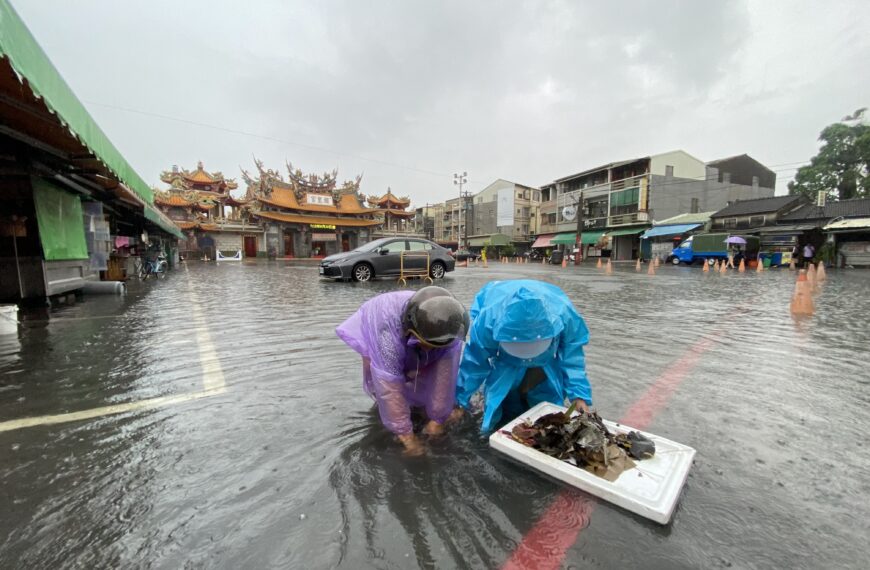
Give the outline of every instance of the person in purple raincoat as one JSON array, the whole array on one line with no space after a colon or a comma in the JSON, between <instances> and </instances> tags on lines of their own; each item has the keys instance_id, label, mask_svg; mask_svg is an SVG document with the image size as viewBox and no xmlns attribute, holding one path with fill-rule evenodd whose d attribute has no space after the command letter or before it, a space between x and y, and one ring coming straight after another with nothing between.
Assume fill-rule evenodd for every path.
<instances>
[{"instance_id":1,"label":"person in purple raincoat","mask_svg":"<svg viewBox=\"0 0 870 570\"><path fill-rule=\"evenodd\" d=\"M336 328L337 335L363 357L363 388L377 403L381 420L385 427L396 435L410 454L422 454L423 448L412 429L411 407L423 408L429 418L423 433L436 436L441 433L454 408L456 383L462 346L469 327L469 316L463 305L448 291L440 287L430 286L416 291L396 291L382 294L366 302L349 318Z\"/></svg>"}]
</instances>

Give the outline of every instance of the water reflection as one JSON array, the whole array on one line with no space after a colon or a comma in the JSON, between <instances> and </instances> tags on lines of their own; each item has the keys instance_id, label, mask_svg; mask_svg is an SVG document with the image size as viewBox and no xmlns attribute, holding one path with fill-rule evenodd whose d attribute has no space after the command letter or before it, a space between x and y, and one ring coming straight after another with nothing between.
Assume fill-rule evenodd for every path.
<instances>
[{"instance_id":1,"label":"water reflection","mask_svg":"<svg viewBox=\"0 0 870 570\"><path fill-rule=\"evenodd\" d=\"M688 268L662 267L654 278L619 266L611 277L597 271L530 266L459 270L441 283L467 305L489 279L531 277L560 284L583 313L591 331L587 360L595 404L605 417L620 417L670 367L702 339L710 339L648 429L698 448L697 460L672 525L663 528L602 502L584 519L588 500L491 452L470 418L431 446L426 458L407 458L380 424L370 402L360 391L359 357L336 339L333 328L371 296L396 288L392 281L358 284L320 281L310 268L260 261L248 264L194 264L158 282L132 285L124 298L89 298L24 325L16 338L0 338L0 420L67 411L201 389L201 362L189 307L198 302L229 388L224 395L171 408L0 434L0 536L0 567L150 566L157 567L499 567L545 512L565 513L556 521L582 530L567 551L563 566L664 568L733 566L850 567L863 556L863 521L870 518L862 472L870 460L866 444L870 331L864 316L870 309L870 280L861 272L834 272L816 297L816 315L797 324L787 311L795 276L786 272L715 275Z\"/></svg>"}]
</instances>

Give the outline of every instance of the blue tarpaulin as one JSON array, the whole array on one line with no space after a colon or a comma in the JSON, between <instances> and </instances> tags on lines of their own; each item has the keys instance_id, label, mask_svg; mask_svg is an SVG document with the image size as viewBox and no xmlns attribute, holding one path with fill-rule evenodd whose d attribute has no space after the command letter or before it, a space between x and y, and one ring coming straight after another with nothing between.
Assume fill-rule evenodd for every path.
<instances>
[{"instance_id":1,"label":"blue tarpaulin","mask_svg":"<svg viewBox=\"0 0 870 570\"><path fill-rule=\"evenodd\" d=\"M692 224L686 224L662 226L653 227L642 234L640 239L645 239L653 237L675 235L683 234L696 228L703 224L697 223Z\"/></svg>"}]
</instances>

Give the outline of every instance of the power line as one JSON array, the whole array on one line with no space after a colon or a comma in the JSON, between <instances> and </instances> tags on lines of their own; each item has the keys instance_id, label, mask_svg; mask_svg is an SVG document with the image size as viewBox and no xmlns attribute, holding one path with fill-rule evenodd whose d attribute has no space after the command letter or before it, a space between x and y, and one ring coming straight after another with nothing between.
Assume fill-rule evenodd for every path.
<instances>
[{"instance_id":1,"label":"power line","mask_svg":"<svg viewBox=\"0 0 870 570\"><path fill-rule=\"evenodd\" d=\"M331 149L270 136L191 120L167 115L90 101L83 100L88 104L162 119L245 136L319 151L331 154L364 161L440 177L448 177L449 174L413 167L391 162L338 151Z\"/></svg>"},{"instance_id":2,"label":"power line","mask_svg":"<svg viewBox=\"0 0 870 570\"><path fill-rule=\"evenodd\" d=\"M162 119L238 135L305 148L344 157L438 177L449 177L448 173L419 168L383 160L334 150L328 148L261 134L163 114L92 101L84 100L86 104ZM655 184L654 188L685 184L714 179L706 177L689 178L681 177L681 180L668 183ZM775 164L768 167L809 164L808 160ZM780 170L772 170L776 173L797 170L797 168L787 168ZM470 180L474 183L485 184L483 180ZM568 191L568 193L579 191L580 189Z\"/></svg>"}]
</instances>

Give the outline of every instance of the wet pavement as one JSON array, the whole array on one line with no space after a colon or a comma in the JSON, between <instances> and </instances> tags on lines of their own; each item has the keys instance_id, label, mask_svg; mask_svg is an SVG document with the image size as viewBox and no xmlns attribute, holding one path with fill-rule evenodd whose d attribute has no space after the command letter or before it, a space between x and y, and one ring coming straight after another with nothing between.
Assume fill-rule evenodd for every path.
<instances>
[{"instance_id":1,"label":"wet pavement","mask_svg":"<svg viewBox=\"0 0 870 570\"><path fill-rule=\"evenodd\" d=\"M316 269L263 261L255 263L191 264L157 282L133 283L126 297L92 296L25 323L17 336L0 336L0 422L152 400L155 406L85 420L0 431L0 568L140 567L145 568L496 568L508 561L534 527L541 550L524 550L527 567L762 568L866 568L870 481L867 432L870 427L870 272L829 272L812 318L796 321L787 312L795 274L788 271L720 275L684 267L662 267L655 278L620 265L611 277L591 267L564 269L534 265L459 269L441 282L469 306L475 292L490 279L529 277L552 281L568 292L592 330L586 357L596 406L604 417L616 419L645 399L649 430L699 450L672 524L663 527L603 502L592 501L491 452L470 417L441 440L430 441L426 457L409 459L380 425L370 400L362 393L359 357L336 338L333 328L372 295L396 288L392 281L358 284L317 280ZM578 515L577 505L596 505Z\"/></svg>"}]
</instances>

